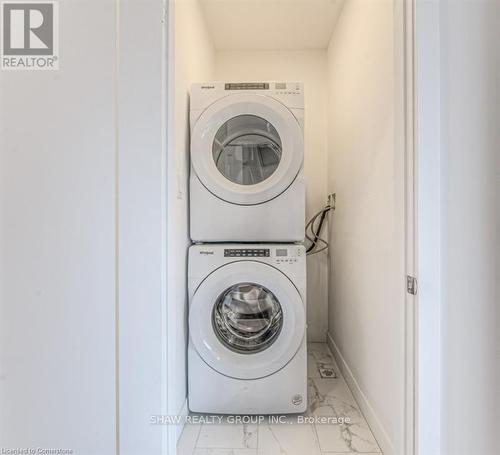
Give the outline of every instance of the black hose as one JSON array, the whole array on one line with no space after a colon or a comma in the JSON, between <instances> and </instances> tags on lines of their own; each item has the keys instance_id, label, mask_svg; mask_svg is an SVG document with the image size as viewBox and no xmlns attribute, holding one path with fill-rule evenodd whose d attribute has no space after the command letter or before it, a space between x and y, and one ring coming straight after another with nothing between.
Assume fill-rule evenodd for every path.
<instances>
[{"instance_id":1,"label":"black hose","mask_svg":"<svg viewBox=\"0 0 500 455\"><path fill-rule=\"evenodd\" d=\"M311 227L314 235L314 240L312 244L307 248L306 253L310 252L316 247L318 239L320 236L323 224L327 214L331 208L327 207L322 213L320 220L320 222L316 231L315 233L314 230L314 226Z\"/></svg>"}]
</instances>

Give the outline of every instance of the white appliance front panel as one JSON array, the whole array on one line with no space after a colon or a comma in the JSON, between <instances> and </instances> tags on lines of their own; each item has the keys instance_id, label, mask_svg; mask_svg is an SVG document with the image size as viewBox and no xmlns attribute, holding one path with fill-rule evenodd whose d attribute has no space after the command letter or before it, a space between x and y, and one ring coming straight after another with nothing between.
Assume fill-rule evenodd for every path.
<instances>
[{"instance_id":1,"label":"white appliance front panel","mask_svg":"<svg viewBox=\"0 0 500 455\"><path fill-rule=\"evenodd\" d=\"M202 413L259 415L272 414L288 414L305 412L307 408L307 348L305 338L298 351L292 360L283 368L274 374L261 379L251 380L234 379L220 374L207 365L198 355L190 341L188 349L189 378L188 397L189 411Z\"/></svg>"},{"instance_id":2,"label":"white appliance front panel","mask_svg":"<svg viewBox=\"0 0 500 455\"><path fill-rule=\"evenodd\" d=\"M206 363L221 374L238 379L255 379L264 377L274 373L284 367L295 355L305 335L306 324L305 315L305 306L299 292L290 279L277 269L265 263L249 260L237 260L218 268L205 278L196 290L190 302L189 317L190 338L197 352ZM214 306L222 294L229 288L239 283L253 283L263 286L275 295L283 312L281 332L270 346L261 352L243 354L230 349L221 342L214 329Z\"/></svg>"},{"instance_id":3,"label":"white appliance front panel","mask_svg":"<svg viewBox=\"0 0 500 455\"><path fill-rule=\"evenodd\" d=\"M291 242L303 242L305 232L305 184L302 168L294 182L281 195L263 204L255 205L238 205L225 202L208 191L199 180L192 170L190 179L190 238L196 242Z\"/></svg>"},{"instance_id":4,"label":"white appliance front panel","mask_svg":"<svg viewBox=\"0 0 500 455\"><path fill-rule=\"evenodd\" d=\"M290 110L274 99L267 96L244 93L232 95L218 100L207 108L195 123L191 136L191 157L193 170L205 188L217 197L231 204L251 205L264 203L278 196L289 187L299 172L303 163L303 155L304 145L302 128ZM224 126L244 116L265 121L268 125L268 138L272 138L271 129L276 133L273 147L280 151L276 158L277 162L272 166L261 166L260 169L272 167L269 175L254 177L254 183L250 177L247 185L236 179L232 179L225 174L214 154L216 147L227 148L228 144L221 144L218 135ZM262 149L234 146L231 153L234 161L237 152L243 156L239 158L242 169L248 172L250 167L248 163L249 156L263 154ZM256 126L247 121L247 125L242 121L240 134L236 133L227 139L237 143L239 136L257 136ZM263 156L269 160L270 152Z\"/></svg>"}]
</instances>

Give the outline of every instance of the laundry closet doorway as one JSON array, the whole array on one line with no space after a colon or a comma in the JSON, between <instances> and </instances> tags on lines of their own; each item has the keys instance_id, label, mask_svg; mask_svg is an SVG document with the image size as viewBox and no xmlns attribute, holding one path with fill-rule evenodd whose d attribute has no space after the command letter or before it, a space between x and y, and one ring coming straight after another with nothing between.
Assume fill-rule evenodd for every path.
<instances>
[{"instance_id":1,"label":"laundry closet doorway","mask_svg":"<svg viewBox=\"0 0 500 455\"><path fill-rule=\"evenodd\" d=\"M197 82L223 82L302 81L305 89L305 155L306 213L307 219L324 206L329 194L336 193L336 206L324 231L330 243L329 252L308 257L308 342L328 343L384 454L414 453L414 353L415 297L407 293L406 275L415 275L414 235L413 104L413 11L410 3L390 0L377 2L349 1L280 2L200 0L173 2L174 33L173 42L175 82L170 89L174 97L174 146L169 160L171 185L177 195L172 207L181 223L171 240L183 258L189 244L186 195L189 169L188 100L191 83ZM176 367L177 385L172 412L188 412L183 372ZM187 304L179 284L176 321L187 320ZM173 327L178 348L189 336L186 324ZM259 34L246 33L250 24L259 24ZM177 354L177 366L185 366L184 359Z\"/></svg>"}]
</instances>

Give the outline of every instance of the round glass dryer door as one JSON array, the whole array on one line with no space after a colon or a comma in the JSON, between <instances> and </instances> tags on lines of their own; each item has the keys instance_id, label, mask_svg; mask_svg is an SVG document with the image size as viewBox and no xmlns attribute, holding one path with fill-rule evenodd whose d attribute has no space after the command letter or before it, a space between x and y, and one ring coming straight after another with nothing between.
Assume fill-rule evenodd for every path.
<instances>
[{"instance_id":1,"label":"round glass dryer door","mask_svg":"<svg viewBox=\"0 0 500 455\"><path fill-rule=\"evenodd\" d=\"M224 345L233 351L245 354L260 352L271 346L278 336L282 327L282 309L277 297L269 290L263 286L253 283L240 283L232 286L225 291L215 303L212 313L212 322L217 336Z\"/></svg>"},{"instance_id":2,"label":"round glass dryer door","mask_svg":"<svg viewBox=\"0 0 500 455\"><path fill-rule=\"evenodd\" d=\"M218 268L206 277L198 287L190 300L189 317L189 332L191 341L198 355L213 369L227 376L240 379L256 379L270 375L284 367L295 355L304 339L306 325L304 304L297 289L287 276L272 266L256 261L236 261Z\"/></svg>"},{"instance_id":3,"label":"round glass dryer door","mask_svg":"<svg viewBox=\"0 0 500 455\"><path fill-rule=\"evenodd\" d=\"M212 149L213 158L218 169L224 177L239 185L254 185L265 180L275 172L279 165L282 153L282 144L278 132L271 123L260 117L253 115L239 115L228 120L220 127L215 136Z\"/></svg>"},{"instance_id":4,"label":"round glass dryer door","mask_svg":"<svg viewBox=\"0 0 500 455\"><path fill-rule=\"evenodd\" d=\"M303 136L301 126L291 111L278 101L268 96L242 93L226 96L211 104L199 117L193 127L191 137L191 162L196 175L207 190L226 202L242 205L253 205L266 202L278 196L290 186L301 169L304 152Z\"/></svg>"}]
</instances>

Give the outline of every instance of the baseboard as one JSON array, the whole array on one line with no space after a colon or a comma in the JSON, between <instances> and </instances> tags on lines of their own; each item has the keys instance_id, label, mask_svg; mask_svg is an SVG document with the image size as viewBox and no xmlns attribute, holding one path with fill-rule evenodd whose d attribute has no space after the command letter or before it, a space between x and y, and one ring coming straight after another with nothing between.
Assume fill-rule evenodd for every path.
<instances>
[{"instance_id":1,"label":"baseboard","mask_svg":"<svg viewBox=\"0 0 500 455\"><path fill-rule=\"evenodd\" d=\"M309 335L311 334L307 333L306 338L308 343L325 343L326 341L327 335L315 334Z\"/></svg>"},{"instance_id":2,"label":"baseboard","mask_svg":"<svg viewBox=\"0 0 500 455\"><path fill-rule=\"evenodd\" d=\"M340 369L342 374L346 381L360 408L364 415L368 424L384 455L395 455L394 445L392 443L386 431L359 385L351 370L334 341L330 333L328 333L327 340L328 345L331 350Z\"/></svg>"}]
</instances>

